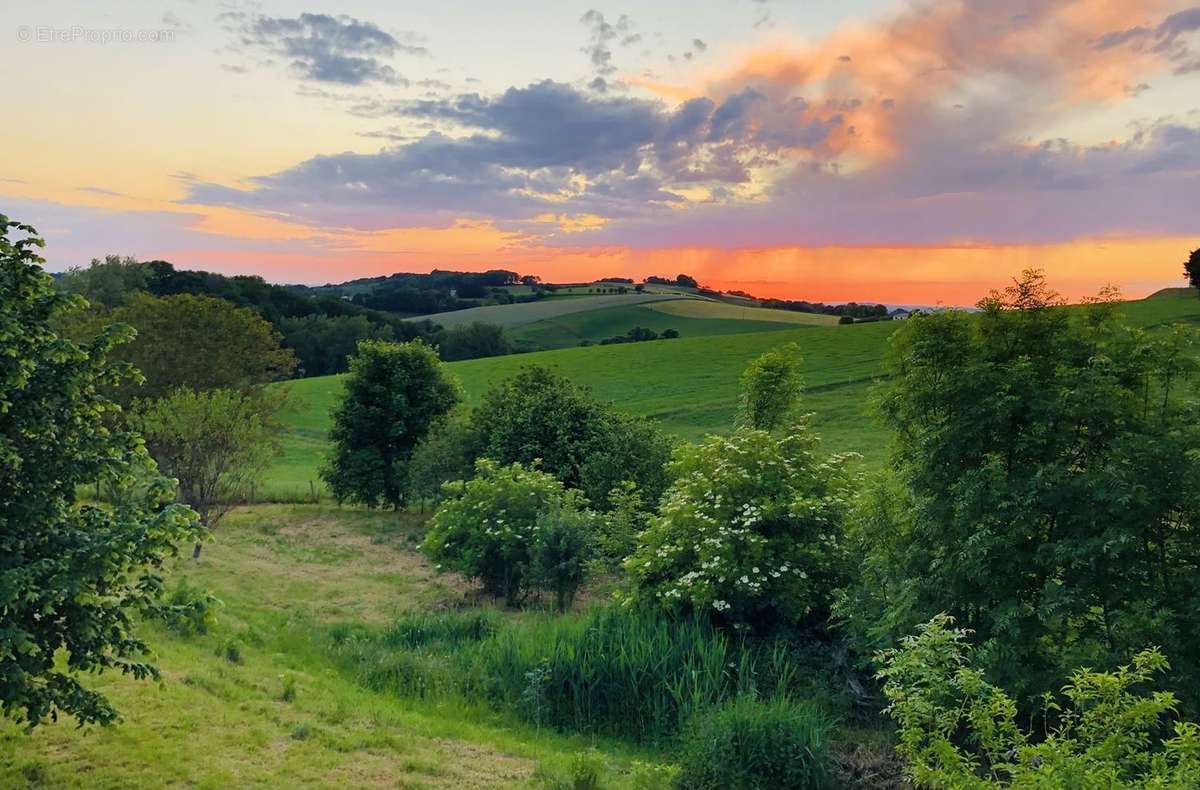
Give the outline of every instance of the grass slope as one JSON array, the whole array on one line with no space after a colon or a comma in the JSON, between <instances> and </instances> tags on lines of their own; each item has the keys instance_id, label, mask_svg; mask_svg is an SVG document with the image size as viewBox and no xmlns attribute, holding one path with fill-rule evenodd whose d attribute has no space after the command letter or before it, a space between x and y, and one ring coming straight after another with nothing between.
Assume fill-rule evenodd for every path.
<instances>
[{"instance_id":1,"label":"grass slope","mask_svg":"<svg viewBox=\"0 0 1200 790\"><path fill-rule=\"evenodd\" d=\"M452 577L438 577L413 547L420 524L417 517L308 506L260 506L238 510L225 519L199 561L179 560L166 570L169 589L185 578L191 587L210 590L224 602L210 634L184 638L150 624L144 628L164 677L160 685L108 673L85 681L108 695L124 718L113 727L76 729L69 719L27 733L0 719L0 787L140 788L178 786L205 788L252 787L335 787L478 788L527 786L538 768L558 773L580 752L597 745L620 787L631 758L656 759L619 744L542 733L494 712L457 707L425 705L366 690L341 671L329 651L328 631L338 623L386 624L400 611L463 604L465 588ZM294 682L294 699L284 698L287 680ZM236 647L238 661L228 659L230 647Z\"/></svg>"},{"instance_id":2,"label":"grass slope","mask_svg":"<svg viewBox=\"0 0 1200 790\"><path fill-rule=\"evenodd\" d=\"M832 326L838 323L837 316L765 308L713 301L689 300L683 301L658 303L650 306L651 310L685 318L716 319L794 324L822 326Z\"/></svg>"},{"instance_id":3,"label":"grass slope","mask_svg":"<svg viewBox=\"0 0 1200 790\"><path fill-rule=\"evenodd\" d=\"M659 332L668 329L675 329L685 338L770 331L794 328L795 324L733 317L707 317L698 312L692 315L673 314L656 308L672 304L694 304L698 306L724 308L729 306L698 300L685 300L681 299L641 306L621 306L574 313L531 323L511 331L512 338L523 348L554 349L578 346L584 339L596 343L606 338L625 334L635 327L643 327Z\"/></svg>"},{"instance_id":4,"label":"grass slope","mask_svg":"<svg viewBox=\"0 0 1200 790\"><path fill-rule=\"evenodd\" d=\"M477 321L490 323L512 328L542 320L577 312L593 310L607 307L632 305L685 297L666 294L587 295L549 298L533 302L505 305L492 305L419 316L412 320L430 320L445 327L451 327Z\"/></svg>"},{"instance_id":5,"label":"grass slope","mask_svg":"<svg viewBox=\"0 0 1200 790\"><path fill-rule=\"evenodd\" d=\"M869 467L883 463L885 438L871 415L870 396L873 383L882 373L888 338L900 322L877 322L853 325L813 326L785 330L567 349L453 363L447 367L463 384L469 402L475 402L495 382L514 374L525 364L549 365L627 412L659 419L667 431L685 440L694 440L707 433L727 431L735 411L739 377L747 362L771 347L793 341L801 345L806 388L804 407L815 414L815 424L828 450L862 452ZM298 403L284 418L290 428L284 455L268 475L264 495L283 498L308 497L311 485L319 492L317 468L323 455L330 411L342 394L340 377L320 377L286 383ZM1134 324L1153 329L1177 323L1200 323L1200 299L1190 289L1174 289L1123 304L1123 311Z\"/></svg>"}]
</instances>

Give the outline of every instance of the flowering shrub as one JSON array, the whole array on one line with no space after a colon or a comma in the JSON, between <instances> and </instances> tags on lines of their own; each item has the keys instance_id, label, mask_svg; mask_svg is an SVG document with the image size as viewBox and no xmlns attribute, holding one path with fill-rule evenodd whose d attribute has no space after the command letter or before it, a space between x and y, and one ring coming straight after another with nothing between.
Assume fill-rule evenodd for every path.
<instances>
[{"instance_id":1,"label":"flowering shrub","mask_svg":"<svg viewBox=\"0 0 1200 790\"><path fill-rule=\"evenodd\" d=\"M674 481L664 495L660 511L638 538L638 548L625 564L636 584L635 597L667 609L706 611L718 621L744 628L760 628L826 618L834 588L843 580L842 528L855 478L846 468L847 456L818 457L816 439L803 418L782 435L775 436L763 430L741 429L729 437L711 437L697 446L681 447L668 468Z\"/></svg>"},{"instance_id":2,"label":"flowering shrub","mask_svg":"<svg viewBox=\"0 0 1200 790\"><path fill-rule=\"evenodd\" d=\"M1146 690L1154 675L1168 669L1167 659L1155 648L1135 654L1132 663L1113 672L1075 671L1062 691L1063 701L1047 693L1044 705L1045 731L1030 732L1019 726L1017 705L1005 691L989 682L980 670L972 666L966 642L969 631L953 628L953 619L943 613L919 628L917 634L905 638L899 648L879 653L884 694L891 704L887 711L898 725L898 753L906 760L908 777L919 787L976 790L995 788L1200 788L1200 725L1176 720L1168 731L1167 722L1177 711L1178 702L1171 692Z\"/></svg>"},{"instance_id":3,"label":"flowering shrub","mask_svg":"<svg viewBox=\"0 0 1200 790\"><path fill-rule=\"evenodd\" d=\"M521 602L527 593L531 580L531 564L539 538L539 524L547 514L582 510L583 496L579 492L565 489L562 483L550 475L515 463L504 467L484 458L476 464L476 477L468 482L447 484L448 498L434 516L422 547L440 570L454 570L481 582L488 593L503 596L511 606Z\"/></svg>"}]
</instances>

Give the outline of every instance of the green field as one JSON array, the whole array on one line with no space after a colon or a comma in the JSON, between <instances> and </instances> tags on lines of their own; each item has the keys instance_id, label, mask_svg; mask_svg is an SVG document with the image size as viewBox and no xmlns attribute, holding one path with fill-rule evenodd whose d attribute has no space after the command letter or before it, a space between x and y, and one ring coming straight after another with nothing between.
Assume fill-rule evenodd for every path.
<instances>
[{"instance_id":1,"label":"green field","mask_svg":"<svg viewBox=\"0 0 1200 790\"><path fill-rule=\"evenodd\" d=\"M887 321L852 325L810 326L733 334L703 336L616 345L573 348L451 363L447 367L464 385L468 403L475 402L494 383L515 374L523 365L546 365L590 389L600 399L613 402L620 410L657 419L667 431L683 440L693 441L708 433L727 431L734 415L740 374L750 360L777 344L797 342L802 350L806 388L804 407L815 414L815 424L828 450L861 452L869 468L884 463L886 439L872 416L871 389L883 370L888 338L901 324ZM296 403L283 417L289 428L282 457L266 477L261 496L301 500L322 489L316 471L325 450L330 411L341 396L340 376L297 380L285 384ZM1175 323L1200 323L1200 300L1188 289L1174 289L1122 306L1133 323L1151 329ZM602 319L606 309L593 314Z\"/></svg>"},{"instance_id":2,"label":"green field","mask_svg":"<svg viewBox=\"0 0 1200 790\"><path fill-rule=\"evenodd\" d=\"M452 576L438 576L415 548L424 517L301 505L240 508L223 521L199 561L177 560L164 569L169 590L185 580L194 588L210 590L224 603L209 634L185 637L148 622L141 631L155 649L163 683L133 680L115 673L84 677L84 683L103 692L124 716L116 726L77 728L66 718L28 733L0 718L0 787L126 788L195 787L489 788L530 786L538 772L561 773L577 753L596 748L606 764L614 788L626 787L631 759L659 762L658 754L603 740L539 732L512 717L462 704L424 703L364 689L337 661L331 650L331 630L341 623L377 628L391 622L399 612L460 606L469 602L464 582Z\"/></svg>"},{"instance_id":3,"label":"green field","mask_svg":"<svg viewBox=\"0 0 1200 790\"><path fill-rule=\"evenodd\" d=\"M527 324L572 313L616 306L627 306L685 297L666 294L628 294L585 295L569 295L530 302L504 305L491 305L420 316L411 320L430 320L447 328L477 321L495 324L508 328L518 327Z\"/></svg>"},{"instance_id":4,"label":"green field","mask_svg":"<svg viewBox=\"0 0 1200 790\"><path fill-rule=\"evenodd\" d=\"M670 315L685 318L716 320L731 320L821 326L832 326L838 323L837 316L756 307L713 301L689 300L674 302L664 302L651 305L649 309Z\"/></svg>"}]
</instances>

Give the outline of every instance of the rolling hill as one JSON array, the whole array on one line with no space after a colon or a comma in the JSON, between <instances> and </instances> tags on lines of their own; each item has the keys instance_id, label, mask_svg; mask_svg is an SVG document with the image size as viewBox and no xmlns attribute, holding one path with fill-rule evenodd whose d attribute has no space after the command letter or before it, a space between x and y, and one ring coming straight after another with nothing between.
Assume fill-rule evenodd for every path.
<instances>
[{"instance_id":1,"label":"rolling hill","mask_svg":"<svg viewBox=\"0 0 1200 790\"><path fill-rule=\"evenodd\" d=\"M802 349L806 388L804 407L815 414L814 423L829 451L859 451L869 467L883 464L886 438L871 416L871 389L883 372L888 338L901 324L887 321L845 326L799 326L763 331L693 337L628 344L564 349L451 363L447 367L462 383L470 405L494 383L516 373L522 366L536 364L550 366L626 412L657 418L668 432L688 442L729 428L736 406L738 379L747 362L773 346L796 341ZM288 388L294 403L283 417L288 429L283 455L265 480L265 496L303 497L320 488L317 469L325 450L330 411L341 396L341 376L300 379L279 385ZM1200 299L1189 289L1170 289L1142 300L1125 302L1122 309L1134 324L1151 329L1178 323L1200 323Z\"/></svg>"},{"instance_id":2,"label":"rolling hill","mask_svg":"<svg viewBox=\"0 0 1200 790\"><path fill-rule=\"evenodd\" d=\"M414 316L411 320L430 320L447 328L477 321L487 322L510 328L573 313L615 306L629 306L665 300L690 298L683 295L630 293L626 294L586 295L547 298L538 301L503 305L490 305L428 315Z\"/></svg>"}]
</instances>

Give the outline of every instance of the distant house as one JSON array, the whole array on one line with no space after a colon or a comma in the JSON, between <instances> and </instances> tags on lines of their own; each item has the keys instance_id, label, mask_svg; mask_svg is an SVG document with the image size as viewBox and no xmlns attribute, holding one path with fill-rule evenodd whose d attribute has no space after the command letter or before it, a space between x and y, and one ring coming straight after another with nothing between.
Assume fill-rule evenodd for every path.
<instances>
[{"instance_id":1,"label":"distant house","mask_svg":"<svg viewBox=\"0 0 1200 790\"><path fill-rule=\"evenodd\" d=\"M889 312L888 315L891 320L903 320L907 319L912 315L911 311L901 308L896 308Z\"/></svg>"}]
</instances>

